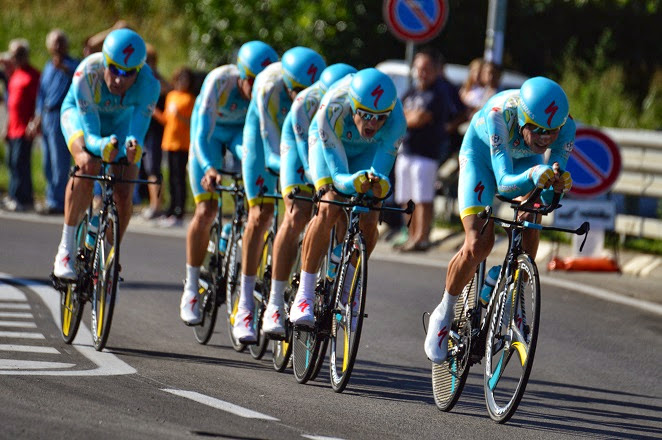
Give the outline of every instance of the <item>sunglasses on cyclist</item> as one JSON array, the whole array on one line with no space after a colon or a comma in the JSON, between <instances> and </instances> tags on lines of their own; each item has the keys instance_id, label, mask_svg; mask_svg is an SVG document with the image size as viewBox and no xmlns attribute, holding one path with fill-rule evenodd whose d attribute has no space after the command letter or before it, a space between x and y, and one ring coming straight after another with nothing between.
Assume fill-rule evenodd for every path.
<instances>
[{"instance_id":1,"label":"sunglasses on cyclist","mask_svg":"<svg viewBox=\"0 0 662 440\"><path fill-rule=\"evenodd\" d=\"M115 64L110 63L109 62L108 67L111 73L116 76L125 77L131 77L137 74L138 70L137 68L129 69L123 69L118 66Z\"/></svg>"},{"instance_id":2,"label":"sunglasses on cyclist","mask_svg":"<svg viewBox=\"0 0 662 440\"><path fill-rule=\"evenodd\" d=\"M375 120L379 122L385 121L390 115L392 111L389 111L377 114L373 113L360 109L356 109L356 113L362 120L367 121Z\"/></svg>"},{"instance_id":3,"label":"sunglasses on cyclist","mask_svg":"<svg viewBox=\"0 0 662 440\"><path fill-rule=\"evenodd\" d=\"M554 129L546 129L537 125L533 124L529 124L529 127L532 132L538 135L553 135L559 132L561 128L562 127L558 127Z\"/></svg>"}]
</instances>

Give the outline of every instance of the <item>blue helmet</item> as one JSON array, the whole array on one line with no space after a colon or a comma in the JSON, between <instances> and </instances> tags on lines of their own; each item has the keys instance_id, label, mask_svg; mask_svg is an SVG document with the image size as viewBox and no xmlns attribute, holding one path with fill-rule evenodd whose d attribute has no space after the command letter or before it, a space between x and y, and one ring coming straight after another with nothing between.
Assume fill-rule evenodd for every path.
<instances>
[{"instance_id":1,"label":"blue helmet","mask_svg":"<svg viewBox=\"0 0 662 440\"><path fill-rule=\"evenodd\" d=\"M347 64L343 63L337 63L327 67L322 73L320 79L322 85L325 91L328 90L333 83L339 80L348 74L355 73L357 72L357 69Z\"/></svg>"},{"instance_id":2,"label":"blue helmet","mask_svg":"<svg viewBox=\"0 0 662 440\"><path fill-rule=\"evenodd\" d=\"M355 74L350 84L349 93L351 107L354 112L358 109L365 110L374 113L380 113L390 111L393 109L397 100L397 92L395 86L389 76L382 72L374 68L370 68L359 71Z\"/></svg>"},{"instance_id":3,"label":"blue helmet","mask_svg":"<svg viewBox=\"0 0 662 440\"><path fill-rule=\"evenodd\" d=\"M146 46L144 41L141 36L134 31L129 29L124 28L115 30L109 33L105 39L103 45L102 50L104 57L104 66L114 65L124 70L138 69L142 67L145 62L146 56Z\"/></svg>"},{"instance_id":4,"label":"blue helmet","mask_svg":"<svg viewBox=\"0 0 662 440\"><path fill-rule=\"evenodd\" d=\"M263 70L268 65L278 60L278 56L275 50L269 45L261 41L254 40L243 44L240 49L237 56L237 65L242 79L253 78Z\"/></svg>"},{"instance_id":5,"label":"blue helmet","mask_svg":"<svg viewBox=\"0 0 662 440\"><path fill-rule=\"evenodd\" d=\"M326 68L326 64L322 57L315 51L309 48L298 46L290 49L284 53L282 58L283 78L287 87L291 90L307 88L320 78L322 71Z\"/></svg>"},{"instance_id":6,"label":"blue helmet","mask_svg":"<svg viewBox=\"0 0 662 440\"><path fill-rule=\"evenodd\" d=\"M520 89L520 97L518 107L518 121L521 128L527 123L531 123L544 129L555 129L564 125L567 119L569 112L569 106L567 96L559 84L545 77L534 77L524 82Z\"/></svg>"}]
</instances>

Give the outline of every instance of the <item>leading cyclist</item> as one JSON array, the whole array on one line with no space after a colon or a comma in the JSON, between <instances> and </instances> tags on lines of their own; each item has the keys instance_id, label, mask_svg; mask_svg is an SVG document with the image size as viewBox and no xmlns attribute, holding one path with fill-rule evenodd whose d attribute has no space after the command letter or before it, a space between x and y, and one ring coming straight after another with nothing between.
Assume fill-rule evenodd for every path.
<instances>
[{"instance_id":1,"label":"leading cyclist","mask_svg":"<svg viewBox=\"0 0 662 440\"><path fill-rule=\"evenodd\" d=\"M343 196L331 190L332 186L345 195L371 192L376 198L386 197L390 187L388 176L393 166L398 148L406 131L406 120L392 80L385 74L374 68L362 70L339 81L325 95L309 131L309 148L311 173L317 189L326 188L323 199L340 200ZM342 213L341 207L321 202L318 214L311 221L305 235L302 247L302 268L299 287L290 312L290 320L293 324L310 327L314 325L313 307L317 274L324 254L329 245L330 233ZM369 256L376 244L378 236L377 226L378 212L372 212L362 217L360 226L365 236ZM351 281L354 267L350 264L346 278ZM349 281L343 288L348 289Z\"/></svg>"},{"instance_id":2,"label":"leading cyclist","mask_svg":"<svg viewBox=\"0 0 662 440\"><path fill-rule=\"evenodd\" d=\"M221 184L222 176L217 170L223 165L223 158L226 148L231 151L236 161L240 161L242 153L243 129L256 76L270 64L278 60L278 55L272 47L261 41L251 41L242 45L237 56L237 64L217 67L206 76L200 93L196 100L191 121L191 144L188 167L190 183L196 206L194 214L187 233L186 251L186 281L180 304L180 317L187 325L198 325L201 321L201 315L198 303L198 284L201 267L205 256L211 226L217 213L221 200L215 188L215 184Z\"/></svg>"},{"instance_id":3,"label":"leading cyclist","mask_svg":"<svg viewBox=\"0 0 662 440\"><path fill-rule=\"evenodd\" d=\"M447 273L445 290L441 302L432 313L424 348L429 359L439 364L447 358L449 329L458 295L474 274L477 266L489 255L494 243L494 223L490 222L484 234L479 233L485 221L476 215L491 203L496 192L510 198L522 197L537 188L545 189L541 195L543 202L550 203L554 192L567 192L572 186L571 175L564 170L574 145L576 125L570 116L567 95L556 82L544 77L536 77L525 81L519 90L506 90L494 96L474 116L462 144L459 157L460 169L458 188L460 216L465 232L465 240L461 249L450 261ZM528 229L523 234L523 247L534 259L538 248L539 236L538 230ZM549 151L550 155L546 162L544 155Z\"/></svg>"},{"instance_id":4,"label":"leading cyclist","mask_svg":"<svg viewBox=\"0 0 662 440\"><path fill-rule=\"evenodd\" d=\"M297 187L303 195L311 195L310 186L313 182L309 168L308 128L319 107L322 98L331 85L348 74L357 72L354 67L342 63L338 63L327 67L322 73L319 80L298 94L284 122L281 138L280 153L281 166L280 185L285 207L283 220L274 239L273 252L273 273L268 305L263 322L264 333L280 336L285 336L284 317L284 294L296 255L301 233L310 219L312 211L312 203L288 199L288 194Z\"/></svg>"},{"instance_id":5,"label":"leading cyclist","mask_svg":"<svg viewBox=\"0 0 662 440\"><path fill-rule=\"evenodd\" d=\"M102 159L107 162L115 162L125 157L129 164L123 175L126 179L136 179L142 154L142 145L160 90L160 85L149 66L145 64L146 46L140 35L130 29L118 29L110 33L104 41L102 52L93 54L84 59L75 71L72 83L61 108L61 124L63 133L75 163L83 174L94 175L99 173ZM93 180L76 179L75 183L70 181L66 188L63 232L54 264L54 276L63 279L76 279L72 261L75 256L75 228L85 210L92 200ZM124 235L132 214L132 204L133 184L118 184L114 193L120 220L120 239Z\"/></svg>"},{"instance_id":6,"label":"leading cyclist","mask_svg":"<svg viewBox=\"0 0 662 440\"><path fill-rule=\"evenodd\" d=\"M249 206L248 217L242 241L242 263L241 290L237 313L234 320L233 336L242 343L253 343L257 340L253 324L253 294L261 249L262 240L272 220L274 209L274 198L261 197L261 190L273 194L276 190L277 175L280 170L280 131L293 100L300 91L317 81L326 65L322 57L312 49L304 47L294 47L283 53L282 62L273 63L257 76L255 83L256 92L252 97L245 123L242 166L247 201Z\"/></svg>"}]
</instances>

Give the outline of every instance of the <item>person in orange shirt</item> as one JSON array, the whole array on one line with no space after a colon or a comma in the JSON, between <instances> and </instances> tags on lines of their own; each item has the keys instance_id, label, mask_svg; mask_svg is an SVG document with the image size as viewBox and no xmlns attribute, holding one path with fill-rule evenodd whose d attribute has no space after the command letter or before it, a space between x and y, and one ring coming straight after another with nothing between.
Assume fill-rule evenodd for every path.
<instances>
[{"instance_id":1,"label":"person in orange shirt","mask_svg":"<svg viewBox=\"0 0 662 440\"><path fill-rule=\"evenodd\" d=\"M166 152L169 171L169 183L170 205L163 219L159 222L159 226L168 227L181 226L185 209L186 193L186 170L190 140L190 121L196 97L190 92L194 73L189 69L184 67L177 70L173 76L174 90L168 93L166 97L164 113L165 121L162 145L162 150Z\"/></svg>"}]
</instances>

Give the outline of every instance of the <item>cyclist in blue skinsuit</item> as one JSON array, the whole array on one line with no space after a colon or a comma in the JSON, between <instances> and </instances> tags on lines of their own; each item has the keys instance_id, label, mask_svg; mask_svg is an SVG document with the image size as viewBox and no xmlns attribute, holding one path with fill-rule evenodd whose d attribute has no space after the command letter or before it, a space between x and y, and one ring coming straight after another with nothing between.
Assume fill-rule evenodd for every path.
<instances>
[{"instance_id":1,"label":"cyclist in blue skinsuit","mask_svg":"<svg viewBox=\"0 0 662 440\"><path fill-rule=\"evenodd\" d=\"M293 100L300 91L317 81L326 65L321 56L313 50L305 47L296 47L284 52L281 63L275 63L269 66L256 78L255 85L256 91L251 100L244 128L244 155L242 161L242 170L249 210L242 243L242 264L241 291L237 313L234 319L233 336L242 343L253 343L257 340L253 326L253 293L261 248L262 239L270 224L274 210L274 199L260 197L260 190L273 194L276 190L277 175L280 170L280 151L281 128L292 104Z\"/></svg>"},{"instance_id":2,"label":"cyclist in blue skinsuit","mask_svg":"<svg viewBox=\"0 0 662 440\"><path fill-rule=\"evenodd\" d=\"M339 81L326 93L309 131L309 146L311 172L316 188L326 187L330 190L331 184L342 193L349 195L371 192L376 197L385 197L390 187L388 176L393 166L398 148L406 131L406 122L401 102L397 97L395 86L388 76L374 68L362 70ZM334 205L322 203L316 216L310 221L302 246L302 267L299 288L290 311L290 321L295 325L314 326L313 302L315 285L320 264L329 243L330 231L342 213L341 209ZM363 216L360 226L365 236L368 254L374 249L378 236L377 226L378 212L372 212ZM323 197L327 199L342 199L340 194L328 190ZM352 279L354 268L350 265L347 276L348 281ZM346 290L350 283L345 283Z\"/></svg>"},{"instance_id":3,"label":"cyclist in blue skinsuit","mask_svg":"<svg viewBox=\"0 0 662 440\"><path fill-rule=\"evenodd\" d=\"M237 161L241 160L244 125L256 76L270 64L278 60L278 54L267 44L260 41L251 41L241 46L237 58L237 65L225 65L212 70L206 77L199 95L196 100L191 120L191 147L189 151L188 169L191 188L196 204L195 212L187 233L186 281L180 304L180 317L187 325L198 325L202 319L198 303L198 284L201 266L206 252L210 229L220 205L221 201L214 187L221 183L222 177L217 171L223 164L223 158L226 148L230 150Z\"/></svg>"},{"instance_id":4,"label":"cyclist in blue skinsuit","mask_svg":"<svg viewBox=\"0 0 662 440\"><path fill-rule=\"evenodd\" d=\"M104 41L102 52L90 55L80 63L74 75L72 84L61 108L61 127L70 151L82 174L97 174L100 170L100 158L108 162L114 162L125 157L131 165L123 172L126 179L136 179L142 154L142 145L160 90L160 85L145 62L146 48L143 40L134 30L120 29L111 32ZM68 183L66 189L63 233L54 264L54 276L64 279L74 279L73 259L75 255L75 228L84 211L92 200L93 181L78 178L74 184ZM121 184L116 187L114 194L118 209L120 224L120 236L124 234L132 214L132 204L133 184Z\"/></svg>"},{"instance_id":5,"label":"cyclist in blue skinsuit","mask_svg":"<svg viewBox=\"0 0 662 440\"><path fill-rule=\"evenodd\" d=\"M274 240L272 259L273 269L269 302L263 321L263 329L266 333L281 336L285 335L284 320L285 314L283 296L297 251L299 236L310 219L313 207L310 203L292 200L286 196L295 188L299 188L304 195L311 195L310 184L314 183L309 171L308 150L308 129L324 95L334 82L351 73L355 73L356 69L346 64L340 63L326 67L318 81L298 94L284 122L281 138L280 155L281 162L280 185L285 206L284 217Z\"/></svg>"},{"instance_id":6,"label":"cyclist in blue skinsuit","mask_svg":"<svg viewBox=\"0 0 662 440\"><path fill-rule=\"evenodd\" d=\"M476 215L490 205L496 192L510 198L524 196L537 188L545 188L541 195L543 202L550 202L554 192L566 192L573 186L570 174L564 170L574 145L576 123L569 116L568 100L562 88L552 80L542 77L535 77L526 81L519 90L506 90L492 97L481 110L476 113L464 138L460 152L460 173L458 190L460 214L465 232L465 242L460 250L450 261L446 279L446 288L441 302L432 314L424 347L427 357L434 362L441 363L446 359L448 348L448 331L457 297L473 275L478 264L488 256L494 244L494 225L491 221L483 235L479 232L485 222ZM524 233L523 245L528 254L535 258L539 240L539 231L529 229ZM546 162L544 155L549 148L551 155Z\"/></svg>"}]
</instances>

